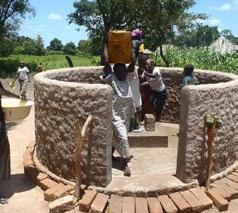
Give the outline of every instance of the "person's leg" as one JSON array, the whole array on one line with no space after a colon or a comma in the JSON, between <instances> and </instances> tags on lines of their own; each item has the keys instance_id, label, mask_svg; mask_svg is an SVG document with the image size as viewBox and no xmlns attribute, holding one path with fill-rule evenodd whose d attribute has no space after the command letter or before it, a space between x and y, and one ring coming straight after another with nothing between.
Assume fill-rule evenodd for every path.
<instances>
[{"instance_id":1,"label":"person's leg","mask_svg":"<svg viewBox=\"0 0 238 213\"><path fill-rule=\"evenodd\" d=\"M130 170L127 163L129 162L132 157L130 154L127 133L128 132L126 124L121 120L119 119L118 121L114 121L113 124L113 132L115 139L114 141L113 139L113 147L115 148L122 158L122 163L123 171L125 176L130 176L131 174ZM129 123L128 124L129 126Z\"/></svg>"},{"instance_id":2,"label":"person's leg","mask_svg":"<svg viewBox=\"0 0 238 213\"><path fill-rule=\"evenodd\" d=\"M165 90L161 92L158 92L155 100L155 107L156 117L156 121L160 121L161 115L166 99L167 99L166 90Z\"/></svg>"},{"instance_id":3,"label":"person's leg","mask_svg":"<svg viewBox=\"0 0 238 213\"><path fill-rule=\"evenodd\" d=\"M28 80L27 79L23 81L22 84L21 91L21 95L22 99L26 99L26 91L28 84Z\"/></svg>"},{"instance_id":4,"label":"person's leg","mask_svg":"<svg viewBox=\"0 0 238 213\"><path fill-rule=\"evenodd\" d=\"M2 190L1 187L2 181L9 180L10 178L10 148L6 130L6 126L5 122L2 122L0 121L0 159L0 202L1 204L5 204L8 203L7 199L2 196L1 194Z\"/></svg>"}]
</instances>

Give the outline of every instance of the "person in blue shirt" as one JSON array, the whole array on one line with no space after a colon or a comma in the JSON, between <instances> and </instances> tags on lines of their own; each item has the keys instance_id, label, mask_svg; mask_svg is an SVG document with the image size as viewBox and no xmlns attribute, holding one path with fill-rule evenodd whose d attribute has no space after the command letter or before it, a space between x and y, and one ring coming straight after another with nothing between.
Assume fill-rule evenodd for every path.
<instances>
[{"instance_id":1,"label":"person in blue shirt","mask_svg":"<svg viewBox=\"0 0 238 213\"><path fill-rule=\"evenodd\" d=\"M182 82L182 86L191 85L197 85L199 84L198 80L194 75L194 66L192 64L188 64L184 66L183 77L184 75Z\"/></svg>"}]
</instances>

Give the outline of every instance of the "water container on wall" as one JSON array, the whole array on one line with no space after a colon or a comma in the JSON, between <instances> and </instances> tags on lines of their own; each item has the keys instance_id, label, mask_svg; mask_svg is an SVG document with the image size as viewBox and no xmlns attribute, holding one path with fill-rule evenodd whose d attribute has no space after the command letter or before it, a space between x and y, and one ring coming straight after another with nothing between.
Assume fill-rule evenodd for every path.
<instances>
[{"instance_id":1,"label":"water container on wall","mask_svg":"<svg viewBox=\"0 0 238 213\"><path fill-rule=\"evenodd\" d=\"M121 63L123 64L130 63L131 59L132 52L131 51L132 46L131 41L131 32L129 31L110 31L108 34L108 40L107 44L109 59L109 63Z\"/></svg>"}]
</instances>

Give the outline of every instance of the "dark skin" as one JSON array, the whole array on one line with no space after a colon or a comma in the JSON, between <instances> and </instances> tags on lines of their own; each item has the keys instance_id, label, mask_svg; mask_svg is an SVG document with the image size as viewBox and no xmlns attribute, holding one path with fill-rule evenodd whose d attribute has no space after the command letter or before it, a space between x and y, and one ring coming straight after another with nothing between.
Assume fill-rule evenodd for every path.
<instances>
[{"instance_id":1,"label":"dark skin","mask_svg":"<svg viewBox=\"0 0 238 213\"><path fill-rule=\"evenodd\" d=\"M144 74L145 77L154 78L159 74L157 73L153 73L154 68L155 66L154 62L150 59L148 59L147 58L146 63L143 74ZM143 86L148 84L148 82L144 82L140 85Z\"/></svg>"}]
</instances>

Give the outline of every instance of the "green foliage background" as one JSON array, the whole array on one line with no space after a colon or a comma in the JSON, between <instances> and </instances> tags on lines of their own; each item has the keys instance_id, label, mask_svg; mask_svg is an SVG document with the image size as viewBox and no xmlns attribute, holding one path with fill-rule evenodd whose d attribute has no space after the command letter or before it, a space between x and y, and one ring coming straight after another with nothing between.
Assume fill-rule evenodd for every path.
<instances>
[{"instance_id":1,"label":"green foliage background","mask_svg":"<svg viewBox=\"0 0 238 213\"><path fill-rule=\"evenodd\" d=\"M169 61L171 67L184 67L185 64L193 64L195 67L197 69L214 70L226 72L238 74L238 53L222 55L213 51L209 50L207 47L199 48L185 48L171 47L167 49L166 48L165 55ZM165 65L160 56L158 52L154 52L153 57L155 61L158 66L165 66Z\"/></svg>"},{"instance_id":2,"label":"green foliage background","mask_svg":"<svg viewBox=\"0 0 238 213\"><path fill-rule=\"evenodd\" d=\"M6 57L0 58L0 77L11 77L15 76L20 61L24 61L31 72L36 72L36 68L39 63L43 63L42 64L45 70L69 67L68 66L68 64L66 58L65 60L65 55L57 54L53 54L49 55L42 56L24 55L12 55L8 57ZM94 56L90 56L79 55L75 56L71 56L74 66L95 66L99 64L100 60L99 55L98 57Z\"/></svg>"}]
</instances>

